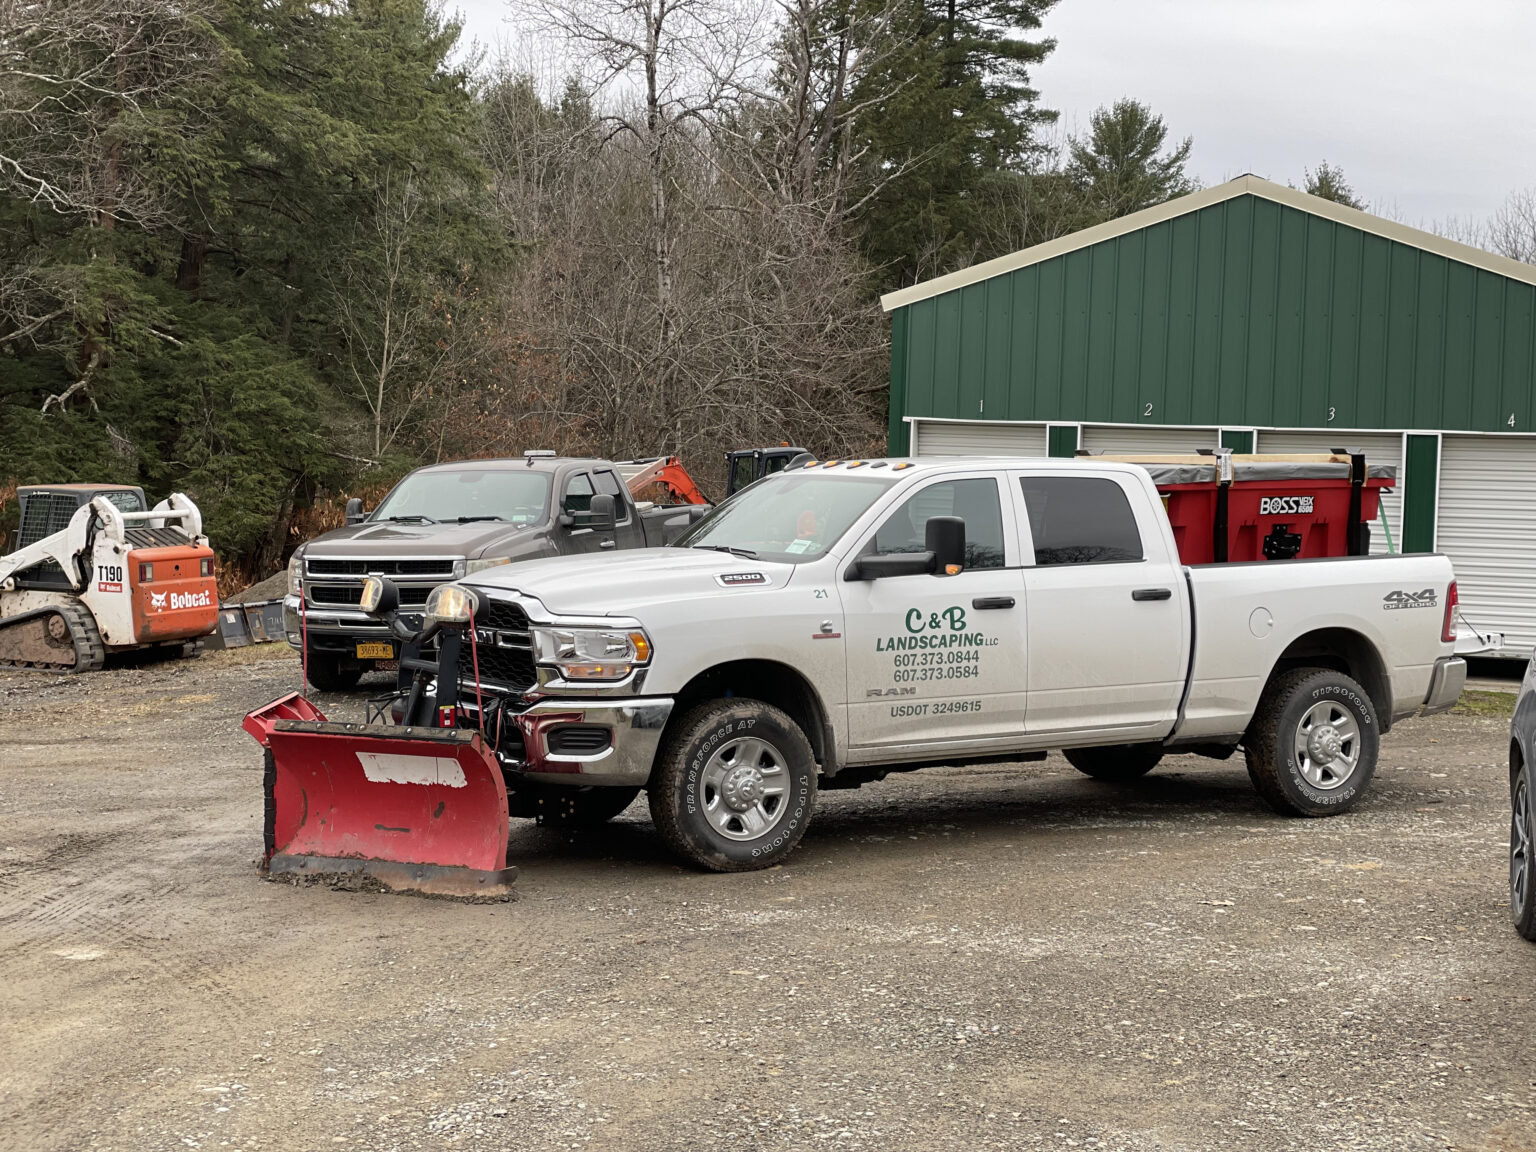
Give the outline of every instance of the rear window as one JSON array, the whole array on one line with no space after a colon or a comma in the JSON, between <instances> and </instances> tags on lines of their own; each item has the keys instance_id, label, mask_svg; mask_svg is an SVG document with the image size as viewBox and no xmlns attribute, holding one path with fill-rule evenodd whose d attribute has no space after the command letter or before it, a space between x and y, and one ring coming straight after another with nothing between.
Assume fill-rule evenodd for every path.
<instances>
[{"instance_id":1,"label":"rear window","mask_svg":"<svg viewBox=\"0 0 1536 1152\"><path fill-rule=\"evenodd\" d=\"M1122 488L1112 480L1092 477L1053 476L1020 478L1033 540L1036 566L1141 561L1145 557L1133 512Z\"/></svg>"}]
</instances>

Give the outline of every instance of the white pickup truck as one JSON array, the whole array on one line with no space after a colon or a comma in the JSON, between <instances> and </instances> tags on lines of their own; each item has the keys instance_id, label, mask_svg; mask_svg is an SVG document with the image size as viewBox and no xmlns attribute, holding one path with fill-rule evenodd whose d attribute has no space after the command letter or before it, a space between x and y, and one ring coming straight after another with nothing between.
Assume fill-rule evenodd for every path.
<instances>
[{"instance_id":1,"label":"white pickup truck","mask_svg":"<svg viewBox=\"0 0 1536 1152\"><path fill-rule=\"evenodd\" d=\"M1453 654L1455 588L1450 561L1437 554L1181 566L1160 496L1143 468L1104 460L965 459L818 462L769 477L738 493L668 548L534 561L480 572L462 582L476 593L473 639L460 665L465 699L495 697L499 755L517 813L588 823L612 817L646 788L655 825L671 849L701 867L725 871L759 869L783 860L805 832L819 788L854 787L900 770L973 761L1037 759L1056 748L1088 776L1119 782L1149 772L1170 751L1226 758L1241 746L1256 790L1279 812L1315 817L1345 811L1360 798L1376 769L1379 735L1400 719L1449 709L1465 682L1465 663Z\"/></svg>"}]
</instances>

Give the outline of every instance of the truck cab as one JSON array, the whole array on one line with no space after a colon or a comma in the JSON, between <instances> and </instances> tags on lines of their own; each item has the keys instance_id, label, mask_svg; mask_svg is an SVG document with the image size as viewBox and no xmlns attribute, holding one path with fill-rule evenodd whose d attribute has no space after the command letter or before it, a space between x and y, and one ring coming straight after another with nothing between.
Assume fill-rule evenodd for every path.
<instances>
[{"instance_id":1,"label":"truck cab","mask_svg":"<svg viewBox=\"0 0 1536 1152\"><path fill-rule=\"evenodd\" d=\"M351 687L366 670L395 668L400 646L387 629L359 609L364 579L371 575L386 576L398 585L403 610L419 612L432 588L498 566L551 557L593 555L657 546L670 542L710 509L707 505L670 506L635 502L614 462L534 451L519 459L492 459L432 465L409 473L368 513L358 500L348 501L348 524L304 544L290 557L288 594L284 602L285 634L290 645L306 654L307 676L319 689L336 690Z\"/></svg>"}]
</instances>

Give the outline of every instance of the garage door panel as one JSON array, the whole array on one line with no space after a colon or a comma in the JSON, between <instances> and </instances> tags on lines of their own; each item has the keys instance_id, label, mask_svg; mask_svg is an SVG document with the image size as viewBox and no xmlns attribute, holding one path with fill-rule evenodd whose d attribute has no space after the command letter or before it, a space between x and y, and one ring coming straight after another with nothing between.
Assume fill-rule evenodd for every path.
<instances>
[{"instance_id":1,"label":"garage door panel","mask_svg":"<svg viewBox=\"0 0 1536 1152\"><path fill-rule=\"evenodd\" d=\"M1254 450L1259 453L1327 453L1339 448L1365 451L1368 465L1390 465L1398 470L1397 486L1383 493L1379 517L1371 526L1370 554L1378 555L1402 551L1402 435L1398 433L1375 433L1341 432L1318 429L1310 430L1258 431Z\"/></svg>"},{"instance_id":2,"label":"garage door panel","mask_svg":"<svg viewBox=\"0 0 1536 1152\"><path fill-rule=\"evenodd\" d=\"M1446 435L1442 438L1436 548L1450 556L1456 571L1463 616L1474 628L1505 632L1508 654L1523 657L1536 645L1536 438Z\"/></svg>"},{"instance_id":3,"label":"garage door panel","mask_svg":"<svg viewBox=\"0 0 1536 1152\"><path fill-rule=\"evenodd\" d=\"M1007 456L1037 458L1047 456L1047 437L1045 424L1022 425L999 422L978 422L952 423L919 420L912 423L912 455L917 456Z\"/></svg>"}]
</instances>

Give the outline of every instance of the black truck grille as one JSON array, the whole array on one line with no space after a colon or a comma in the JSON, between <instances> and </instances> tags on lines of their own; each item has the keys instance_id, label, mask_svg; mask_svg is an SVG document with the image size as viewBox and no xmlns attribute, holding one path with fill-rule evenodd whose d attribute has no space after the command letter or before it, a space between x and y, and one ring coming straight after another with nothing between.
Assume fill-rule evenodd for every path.
<instances>
[{"instance_id":1,"label":"black truck grille","mask_svg":"<svg viewBox=\"0 0 1536 1152\"><path fill-rule=\"evenodd\" d=\"M447 580L453 577L454 561L442 559L335 559L315 558L306 560L307 573L316 576L355 576L362 577L367 575L425 577L439 576Z\"/></svg>"},{"instance_id":2,"label":"black truck grille","mask_svg":"<svg viewBox=\"0 0 1536 1152\"><path fill-rule=\"evenodd\" d=\"M484 597L475 620L476 644L481 679L519 689L531 687L537 679L528 618L519 604ZM466 642L461 649L460 676L462 680L473 680L475 653Z\"/></svg>"},{"instance_id":3,"label":"black truck grille","mask_svg":"<svg viewBox=\"0 0 1536 1152\"><path fill-rule=\"evenodd\" d=\"M362 584L352 585L310 585L308 589L309 603L319 605L338 606L359 605L361 600ZM400 604L404 606L423 606L432 590L432 586L405 586L398 589Z\"/></svg>"}]
</instances>

